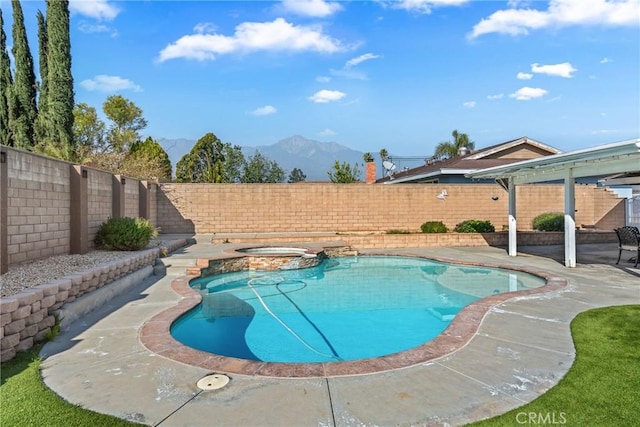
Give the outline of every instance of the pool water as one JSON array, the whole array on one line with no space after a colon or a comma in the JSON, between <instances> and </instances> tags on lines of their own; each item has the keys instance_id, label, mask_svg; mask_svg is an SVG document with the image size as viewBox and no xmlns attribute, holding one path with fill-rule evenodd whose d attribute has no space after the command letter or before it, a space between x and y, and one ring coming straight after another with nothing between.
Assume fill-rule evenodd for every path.
<instances>
[{"instance_id":1,"label":"pool water","mask_svg":"<svg viewBox=\"0 0 640 427\"><path fill-rule=\"evenodd\" d=\"M418 258L366 256L330 258L313 268L281 271L245 271L211 276L195 280L190 285L204 296L201 304L181 317L172 325L171 333L175 339L190 347L220 355L259 361L299 363L343 361L377 357L410 349L426 343L440 334L463 307L485 296L505 292L536 288L546 284L543 279L526 273L481 267L465 267Z\"/></svg>"}]
</instances>

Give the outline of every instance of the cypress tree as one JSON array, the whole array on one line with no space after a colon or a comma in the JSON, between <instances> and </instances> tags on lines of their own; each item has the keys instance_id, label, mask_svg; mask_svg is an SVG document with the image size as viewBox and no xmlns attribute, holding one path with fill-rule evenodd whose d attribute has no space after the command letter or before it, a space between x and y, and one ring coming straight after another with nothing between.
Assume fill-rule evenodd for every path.
<instances>
[{"instance_id":1,"label":"cypress tree","mask_svg":"<svg viewBox=\"0 0 640 427\"><path fill-rule=\"evenodd\" d=\"M48 38L47 42L48 90L48 100L46 110L47 133L49 141L48 145L53 151L49 153L65 159L73 160L75 149L73 138L73 113L74 103L73 80L71 72L71 52L69 26L69 0L46 0L47 8L46 22Z\"/></svg>"},{"instance_id":2,"label":"cypress tree","mask_svg":"<svg viewBox=\"0 0 640 427\"><path fill-rule=\"evenodd\" d=\"M9 100L13 82L10 67L10 61L8 53L6 49L6 35L4 31L4 23L2 13L2 9L0 9L0 144L9 146L13 146L14 144L9 124Z\"/></svg>"},{"instance_id":3,"label":"cypress tree","mask_svg":"<svg viewBox=\"0 0 640 427\"><path fill-rule=\"evenodd\" d=\"M37 13L38 31L39 59L40 83L39 87L38 104L38 114L35 126L35 134L37 143L41 145L46 143L47 126L46 123L46 112L48 101L48 63L47 59L48 51L48 38L45 17L39 9Z\"/></svg>"},{"instance_id":4,"label":"cypress tree","mask_svg":"<svg viewBox=\"0 0 640 427\"><path fill-rule=\"evenodd\" d=\"M36 102L36 83L32 56L29 48L21 5L18 0L12 0L14 22L13 23L13 46L12 51L15 62L15 78L12 97L16 105L11 107L12 115L10 119L10 125L13 132L15 146L19 148L30 149L34 146L34 124L37 115Z\"/></svg>"}]
</instances>

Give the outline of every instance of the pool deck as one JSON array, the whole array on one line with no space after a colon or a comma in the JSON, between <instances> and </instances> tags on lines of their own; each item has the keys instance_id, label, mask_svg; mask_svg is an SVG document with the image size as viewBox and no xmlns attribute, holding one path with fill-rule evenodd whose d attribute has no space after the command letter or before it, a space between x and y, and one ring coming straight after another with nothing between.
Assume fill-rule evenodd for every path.
<instances>
[{"instance_id":1,"label":"pool deck","mask_svg":"<svg viewBox=\"0 0 640 427\"><path fill-rule=\"evenodd\" d=\"M104 306L80 319L43 348L42 374L46 384L66 400L92 410L155 426L317 426L460 425L500 414L531 401L557 383L570 367L575 356L569 325L576 314L593 308L614 305L640 304L640 269L633 269L626 251L618 267L616 244L579 245L577 253L578 266L570 270L562 265L563 250L561 246L521 247L517 257L509 257L504 248L484 247L456 247L370 251L366 253L409 254L543 270L568 281L567 287L546 293L515 297L492 307L483 318L478 330L464 347L444 356L406 368L363 375L305 378L279 378L234 374L226 387L213 391L200 391L195 382L212 371L167 359L146 349L139 340L140 330L147 320L178 303L181 297L171 289L171 281L184 275L184 268L194 265L196 259L218 254L234 245L210 243L210 236L195 236L198 243L178 250L162 260L168 268L165 276L152 276Z\"/></svg>"}]
</instances>

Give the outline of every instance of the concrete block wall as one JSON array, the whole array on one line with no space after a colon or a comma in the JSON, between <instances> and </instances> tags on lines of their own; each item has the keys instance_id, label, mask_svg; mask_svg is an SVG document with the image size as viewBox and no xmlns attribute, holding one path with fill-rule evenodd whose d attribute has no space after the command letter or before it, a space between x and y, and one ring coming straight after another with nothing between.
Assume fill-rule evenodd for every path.
<instances>
[{"instance_id":1,"label":"concrete block wall","mask_svg":"<svg viewBox=\"0 0 640 427\"><path fill-rule=\"evenodd\" d=\"M8 203L6 220L8 241L7 252L9 265L58 254L69 253L70 213L69 163L57 161L46 157L15 150L7 150L7 165L12 164L18 166L7 168L8 186L1 190L7 192Z\"/></svg>"},{"instance_id":2,"label":"concrete block wall","mask_svg":"<svg viewBox=\"0 0 640 427\"><path fill-rule=\"evenodd\" d=\"M0 360L4 362L13 358L17 352L27 350L36 343L45 340L56 320L55 317L63 306L72 302L84 295L108 285L118 279L146 266L153 266L161 252L171 252L178 248L187 244L185 239L167 242L166 246L134 252L118 260L102 264L87 270L75 273L56 280L27 289L16 295L0 298Z\"/></svg>"},{"instance_id":3,"label":"concrete block wall","mask_svg":"<svg viewBox=\"0 0 640 427\"><path fill-rule=\"evenodd\" d=\"M9 266L60 254L75 253L85 253L94 247L93 240L100 225L111 216L140 216L141 198L139 180L113 175L107 172L78 165L10 147L1 146L2 161L0 168L0 273L6 272ZM155 214L155 207L147 204L146 215ZM114 197L117 190L122 198Z\"/></svg>"},{"instance_id":4,"label":"concrete block wall","mask_svg":"<svg viewBox=\"0 0 640 427\"><path fill-rule=\"evenodd\" d=\"M131 179L127 179L126 183L124 187L125 193L125 203L124 216L129 217L134 217L134 218L139 216L139 188L138 183L139 181Z\"/></svg>"},{"instance_id":5,"label":"concrete block wall","mask_svg":"<svg viewBox=\"0 0 640 427\"><path fill-rule=\"evenodd\" d=\"M450 230L460 222L470 219L490 220L499 232L508 224L508 196L497 184L419 185L414 184L398 185L335 184L327 183L298 183L294 185L280 184L160 184L157 196L157 224L164 233L234 233L327 231L337 232L405 230L417 232L425 221L443 221ZM602 218L607 218L606 228L613 224L624 225L623 201L606 189L593 186L578 186L576 193L576 224L599 225ZM516 188L518 230L531 230L533 219L543 212L564 212L564 187L560 185L527 185ZM439 198L444 189L447 195Z\"/></svg>"},{"instance_id":6,"label":"concrete block wall","mask_svg":"<svg viewBox=\"0 0 640 427\"><path fill-rule=\"evenodd\" d=\"M99 226L112 215L112 175L107 172L95 169L88 169L88 237L91 249L95 246L93 242Z\"/></svg>"}]
</instances>

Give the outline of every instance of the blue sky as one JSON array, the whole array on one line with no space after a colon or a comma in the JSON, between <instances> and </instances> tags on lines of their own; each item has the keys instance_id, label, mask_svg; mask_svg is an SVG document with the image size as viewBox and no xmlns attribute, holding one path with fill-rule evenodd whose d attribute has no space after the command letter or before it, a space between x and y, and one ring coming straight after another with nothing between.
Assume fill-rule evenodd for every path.
<instances>
[{"instance_id":1,"label":"blue sky","mask_svg":"<svg viewBox=\"0 0 640 427\"><path fill-rule=\"evenodd\" d=\"M71 1L71 36L76 103L85 102L99 109L109 94L120 94L138 104L149 123L143 136L196 139L212 131L223 141L247 146L268 145L293 135L340 143L356 150L377 152L383 147L396 156L431 155L437 143L449 139L453 128L468 134L478 149L525 135L564 151L640 137L640 2L636 0L473 1L461 0L349 1L331 2L320 0L250 1ZM36 10L45 11L44 1L22 1L30 46L37 62ZM12 15L10 1L0 0L10 48Z\"/></svg>"}]
</instances>

